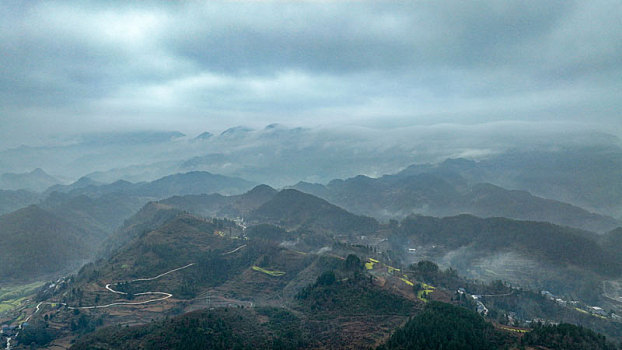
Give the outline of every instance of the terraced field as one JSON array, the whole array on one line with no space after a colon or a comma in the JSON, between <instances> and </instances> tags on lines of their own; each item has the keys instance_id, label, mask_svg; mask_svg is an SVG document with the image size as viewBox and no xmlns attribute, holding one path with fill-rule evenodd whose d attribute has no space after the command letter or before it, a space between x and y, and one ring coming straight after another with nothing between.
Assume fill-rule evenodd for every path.
<instances>
[{"instance_id":1,"label":"terraced field","mask_svg":"<svg viewBox=\"0 0 622 350\"><path fill-rule=\"evenodd\" d=\"M30 295L34 293L39 288L45 283L43 282L35 282L30 284L7 287L0 288L0 314L13 310L22 305L23 301Z\"/></svg>"}]
</instances>

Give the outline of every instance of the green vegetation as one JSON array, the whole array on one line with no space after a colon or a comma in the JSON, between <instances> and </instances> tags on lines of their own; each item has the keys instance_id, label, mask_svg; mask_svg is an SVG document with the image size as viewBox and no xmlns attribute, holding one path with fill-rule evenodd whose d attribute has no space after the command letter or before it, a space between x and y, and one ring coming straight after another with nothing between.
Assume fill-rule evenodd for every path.
<instances>
[{"instance_id":1,"label":"green vegetation","mask_svg":"<svg viewBox=\"0 0 622 350\"><path fill-rule=\"evenodd\" d=\"M604 336L596 333L591 330L573 325L568 324L552 325L541 325L537 324L530 332L526 334L522 340L525 345L534 346L543 346L553 350L615 350L622 348L606 340Z\"/></svg>"},{"instance_id":2,"label":"green vegetation","mask_svg":"<svg viewBox=\"0 0 622 350\"><path fill-rule=\"evenodd\" d=\"M82 230L66 221L34 205L0 216L0 266L4 267L0 271L0 278L3 282L10 281L28 281L45 274L57 272L80 262L91 254L87 240Z\"/></svg>"},{"instance_id":3,"label":"green vegetation","mask_svg":"<svg viewBox=\"0 0 622 350\"><path fill-rule=\"evenodd\" d=\"M198 349L292 349L304 347L308 337L302 332L299 319L294 315L286 310L273 308L259 308L255 310L245 309L233 309L226 308L208 311L206 310L190 313L142 326L128 327L115 326L102 329L79 340L71 349L75 350L92 349L168 349L193 350ZM260 321L259 316L268 320Z\"/></svg>"},{"instance_id":4,"label":"green vegetation","mask_svg":"<svg viewBox=\"0 0 622 350\"><path fill-rule=\"evenodd\" d=\"M476 313L453 305L433 301L428 303L424 311L413 318L402 328L397 330L383 346L379 347L379 350L406 349L418 350L454 349L492 350L497 348L499 337L493 326Z\"/></svg>"},{"instance_id":5,"label":"green vegetation","mask_svg":"<svg viewBox=\"0 0 622 350\"><path fill-rule=\"evenodd\" d=\"M291 233L284 229L275 225L265 224L250 226L246 231L246 236L250 239L274 241L280 242L280 241L294 238Z\"/></svg>"},{"instance_id":6,"label":"green vegetation","mask_svg":"<svg viewBox=\"0 0 622 350\"><path fill-rule=\"evenodd\" d=\"M419 216L412 216L402 221L399 230L400 236L409 238L422 245L431 244L441 244L447 249L456 249L461 247L468 246L475 251L483 253L495 252L502 249L506 251L510 250L558 266L571 266L607 276L619 276L622 272L622 262L616 259L614 255L604 250L598 245L596 237L586 232L542 222L519 221L502 218L493 218L483 219L468 215L461 215L456 217L438 218ZM392 242L400 243L396 236Z\"/></svg>"},{"instance_id":7,"label":"green vegetation","mask_svg":"<svg viewBox=\"0 0 622 350\"><path fill-rule=\"evenodd\" d=\"M326 271L317 278L316 282L302 289L296 296L302 309L314 316L316 312L320 314L327 313L331 314L336 313L340 315L411 315L416 309L416 303L399 296L388 292L373 284L371 277L361 272L359 267L354 271L343 269ZM349 266L346 259L344 265Z\"/></svg>"},{"instance_id":8,"label":"green vegetation","mask_svg":"<svg viewBox=\"0 0 622 350\"><path fill-rule=\"evenodd\" d=\"M40 322L42 323L32 324L25 327L19 332L19 336L17 337L17 341L21 344L34 346L35 345L42 346L47 344L53 339L55 332L49 329L46 323Z\"/></svg>"},{"instance_id":9,"label":"green vegetation","mask_svg":"<svg viewBox=\"0 0 622 350\"><path fill-rule=\"evenodd\" d=\"M544 325L537 324L531 331L518 330L502 327L505 331L496 330L493 326L478 314L467 309L449 304L432 301L426 305L424 311L408 321L404 327L397 330L378 350L407 349L417 350L454 349L492 350L497 349L523 349L527 346L544 348L554 350L619 350L619 346L608 341L604 336L587 329L568 324L552 325ZM522 338L510 334L517 333L523 334Z\"/></svg>"},{"instance_id":10,"label":"green vegetation","mask_svg":"<svg viewBox=\"0 0 622 350\"><path fill-rule=\"evenodd\" d=\"M19 302L27 296L36 292L45 282L33 282L33 283L18 285L7 287L0 288L0 312L7 311L2 308L12 308L11 306L19 305Z\"/></svg>"}]
</instances>

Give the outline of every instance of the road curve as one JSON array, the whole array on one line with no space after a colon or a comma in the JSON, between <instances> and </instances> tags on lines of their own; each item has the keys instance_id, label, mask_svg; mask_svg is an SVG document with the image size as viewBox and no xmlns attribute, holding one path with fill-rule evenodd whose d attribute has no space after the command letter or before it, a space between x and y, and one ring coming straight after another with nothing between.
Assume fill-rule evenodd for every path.
<instances>
[{"instance_id":1,"label":"road curve","mask_svg":"<svg viewBox=\"0 0 622 350\"><path fill-rule=\"evenodd\" d=\"M137 296L152 295L160 297L143 301L135 302L116 302L103 305L81 306L70 306L65 303L39 302L36 306L35 311L24 320L17 328L21 330L23 324L29 321L36 313L40 311L41 305L60 305L65 306L69 309L73 310L80 309L93 309L106 308L116 306L129 306L142 305L165 300L170 298L174 295L166 292L154 291L149 291L135 294L133 295ZM195 265L195 263L190 263L190 264L177 268L171 270L154 277L146 278L141 278L129 281L128 283L143 281L150 281L158 279L169 274ZM109 283L105 285L105 289L112 293L120 295L127 295L127 293L115 290L110 286L114 283ZM10 338L7 341L7 349L10 349ZM19 332L15 335L19 334Z\"/></svg>"},{"instance_id":2,"label":"road curve","mask_svg":"<svg viewBox=\"0 0 622 350\"><path fill-rule=\"evenodd\" d=\"M234 253L243 248L247 246L246 245L247 244L242 245L238 247L233 250L222 254L224 257L224 255L228 255Z\"/></svg>"}]
</instances>

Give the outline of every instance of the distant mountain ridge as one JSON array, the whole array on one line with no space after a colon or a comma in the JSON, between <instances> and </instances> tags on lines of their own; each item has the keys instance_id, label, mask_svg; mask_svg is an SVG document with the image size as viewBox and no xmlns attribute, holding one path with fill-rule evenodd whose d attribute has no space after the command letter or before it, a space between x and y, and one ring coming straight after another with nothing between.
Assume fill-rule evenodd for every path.
<instances>
[{"instance_id":1,"label":"distant mountain ridge","mask_svg":"<svg viewBox=\"0 0 622 350\"><path fill-rule=\"evenodd\" d=\"M609 146L577 147L564 147L554 151L538 150L510 151L479 161L463 159L449 159L438 164L426 164L410 166L396 175L401 176L410 176L423 173L447 174L452 173L459 174L470 183L487 182L511 189L521 189L540 196L570 203L594 211L622 219L622 184L619 180L622 173L622 150L619 146L611 145Z\"/></svg>"},{"instance_id":2,"label":"distant mountain ridge","mask_svg":"<svg viewBox=\"0 0 622 350\"><path fill-rule=\"evenodd\" d=\"M326 185L303 183L296 184L293 188L316 195L353 212L383 219L396 217L402 218L413 213L443 217L467 213L484 217L506 217L520 220L543 221L598 232L607 232L621 225L615 218L589 212L581 208L566 203L534 196L525 191L510 190L488 183L478 183L470 184L468 180L452 170L427 167L413 166L397 174L374 178L359 176L345 180L334 180ZM450 166L454 162L445 162Z\"/></svg>"},{"instance_id":3,"label":"distant mountain ridge","mask_svg":"<svg viewBox=\"0 0 622 350\"><path fill-rule=\"evenodd\" d=\"M258 185L249 191L240 195L224 196L218 193L212 194L202 194L178 196L170 197L159 201L159 203L168 205L206 217L227 217L231 218L248 216L254 210L274 197L279 192L268 185Z\"/></svg>"},{"instance_id":4,"label":"distant mountain ridge","mask_svg":"<svg viewBox=\"0 0 622 350\"><path fill-rule=\"evenodd\" d=\"M40 192L55 184L59 184L61 182L54 177L48 174L42 168L36 168L30 172L24 173L5 173L0 176L0 189L11 190L27 190L36 192Z\"/></svg>"},{"instance_id":5,"label":"distant mountain ridge","mask_svg":"<svg viewBox=\"0 0 622 350\"><path fill-rule=\"evenodd\" d=\"M206 193L206 194L219 192L225 194L234 194L244 192L257 184L235 177L231 177L215 174L205 171L192 171L184 173L178 173L166 176L153 181L147 182L132 183L127 181L121 180L108 184L102 184L85 177L72 184L64 186L56 186L48 189L48 193L52 191L64 192L74 196L82 194L91 195L100 195L109 193L122 192L127 195L157 198L164 198L176 195L197 194Z\"/></svg>"}]
</instances>

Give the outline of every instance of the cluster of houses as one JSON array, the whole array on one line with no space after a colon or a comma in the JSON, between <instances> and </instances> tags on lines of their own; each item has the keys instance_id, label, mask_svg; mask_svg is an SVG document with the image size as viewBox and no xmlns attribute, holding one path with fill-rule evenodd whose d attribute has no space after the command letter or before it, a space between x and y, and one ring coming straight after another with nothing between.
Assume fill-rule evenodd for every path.
<instances>
[{"instance_id":1,"label":"cluster of houses","mask_svg":"<svg viewBox=\"0 0 622 350\"><path fill-rule=\"evenodd\" d=\"M568 306L568 304L573 305L577 309L579 305L579 301L566 301L554 295L549 291L543 290L540 294L544 296L548 299L554 301L558 304L564 306ZM606 317L611 316L604 309L598 306L586 306L586 311L592 314L597 316Z\"/></svg>"},{"instance_id":2,"label":"cluster of houses","mask_svg":"<svg viewBox=\"0 0 622 350\"><path fill-rule=\"evenodd\" d=\"M1 326L1 334L6 337L11 337L15 335L15 334L18 330L18 326L14 325L6 325L6 324Z\"/></svg>"},{"instance_id":3,"label":"cluster of houses","mask_svg":"<svg viewBox=\"0 0 622 350\"><path fill-rule=\"evenodd\" d=\"M479 295L470 295L470 296L474 301L476 305L476 312L480 314L486 316L488 315L489 311L486 307L481 301L481 296ZM469 295L464 288L458 288L457 293L461 295Z\"/></svg>"}]
</instances>

